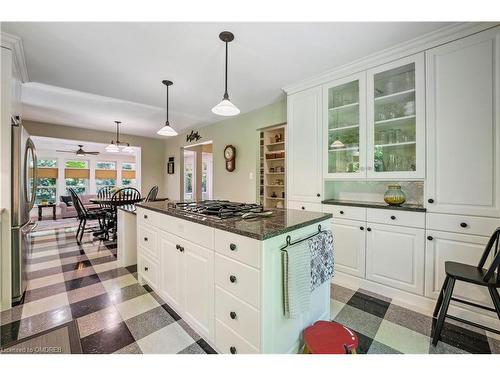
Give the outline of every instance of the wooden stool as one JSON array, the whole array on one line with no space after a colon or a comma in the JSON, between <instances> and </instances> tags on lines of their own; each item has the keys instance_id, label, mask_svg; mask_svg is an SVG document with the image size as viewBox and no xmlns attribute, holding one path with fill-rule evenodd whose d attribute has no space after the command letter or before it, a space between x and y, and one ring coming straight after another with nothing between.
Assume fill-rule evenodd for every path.
<instances>
[{"instance_id":1,"label":"wooden stool","mask_svg":"<svg viewBox=\"0 0 500 375\"><path fill-rule=\"evenodd\" d=\"M346 327L336 322L324 321L318 321L304 330L304 354L356 354L356 350L358 346L358 339L356 334Z\"/></svg>"}]
</instances>

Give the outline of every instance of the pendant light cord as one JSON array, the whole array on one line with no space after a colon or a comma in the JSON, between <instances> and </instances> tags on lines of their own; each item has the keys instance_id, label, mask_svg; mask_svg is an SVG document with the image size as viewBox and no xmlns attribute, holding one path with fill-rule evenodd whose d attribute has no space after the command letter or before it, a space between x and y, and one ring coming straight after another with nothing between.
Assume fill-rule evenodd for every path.
<instances>
[{"instance_id":1,"label":"pendant light cord","mask_svg":"<svg viewBox=\"0 0 500 375\"><path fill-rule=\"evenodd\" d=\"M167 117L166 121L166 125L169 125L169 88L167 84L167 89L166 106L166 117Z\"/></svg>"},{"instance_id":2,"label":"pendant light cord","mask_svg":"<svg viewBox=\"0 0 500 375\"><path fill-rule=\"evenodd\" d=\"M229 98L227 90L228 74L228 43L226 40L225 45L225 85L224 99L228 99Z\"/></svg>"}]
</instances>

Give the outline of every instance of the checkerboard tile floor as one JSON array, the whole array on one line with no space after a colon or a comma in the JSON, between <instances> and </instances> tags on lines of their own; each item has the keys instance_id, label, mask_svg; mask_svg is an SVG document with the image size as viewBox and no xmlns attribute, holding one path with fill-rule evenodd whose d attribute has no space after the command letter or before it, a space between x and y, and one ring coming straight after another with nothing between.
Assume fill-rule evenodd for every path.
<instances>
[{"instance_id":1,"label":"checkerboard tile floor","mask_svg":"<svg viewBox=\"0 0 500 375\"><path fill-rule=\"evenodd\" d=\"M74 226L69 228L66 222L63 228L45 229L35 232L32 238L33 253L28 262L28 282L24 303L1 313L0 325L1 347L5 352L19 340L28 338L72 321L76 321L78 338L83 353L168 353L207 354L215 353L212 347L195 332L167 305L149 287L138 284L136 266L122 268L118 266L116 258L116 243L93 240L91 233L87 234L81 246L76 243Z\"/></svg>"},{"instance_id":2,"label":"checkerboard tile floor","mask_svg":"<svg viewBox=\"0 0 500 375\"><path fill-rule=\"evenodd\" d=\"M446 322L442 332L441 339L436 347L431 345L432 317L414 311L400 306L392 302L389 298L360 289L356 291L333 284L331 290L331 319L348 327L357 333L359 341L358 353L377 354L385 353L390 354L408 353L417 354L454 354L477 353L500 353L500 341L488 332L472 327L453 324Z\"/></svg>"},{"instance_id":3,"label":"checkerboard tile floor","mask_svg":"<svg viewBox=\"0 0 500 375\"><path fill-rule=\"evenodd\" d=\"M58 228L48 227L37 231L32 238L33 253L29 260L28 283L24 303L1 313L0 321L1 349L6 350L18 341L45 332L74 321L79 329L74 331L83 353L176 353L195 354L216 353L213 349L157 295L149 287L138 284L136 266L122 268L117 265L116 254L116 243L93 241L91 234L86 235L83 243L79 247L75 240L75 231L68 219ZM435 348L430 345L431 318L397 305L387 298L362 290L356 291L332 284L331 319L343 324L357 332L360 344L358 353L500 353L500 341L476 329L472 330L448 323L443 330L442 341Z\"/></svg>"}]
</instances>

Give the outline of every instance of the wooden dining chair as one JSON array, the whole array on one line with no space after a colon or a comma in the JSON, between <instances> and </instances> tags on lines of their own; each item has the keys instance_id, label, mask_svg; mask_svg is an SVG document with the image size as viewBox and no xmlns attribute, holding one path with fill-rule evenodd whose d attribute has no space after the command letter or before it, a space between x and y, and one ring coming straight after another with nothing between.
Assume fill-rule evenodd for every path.
<instances>
[{"instance_id":1,"label":"wooden dining chair","mask_svg":"<svg viewBox=\"0 0 500 375\"><path fill-rule=\"evenodd\" d=\"M110 230L113 234L113 240L116 240L117 236L117 208L122 205L128 204L132 204L140 201L141 197L140 192L136 189L131 187L127 187L119 190L114 193L111 198L110 203L112 210L107 213L106 229L107 231L106 237L108 240Z\"/></svg>"},{"instance_id":2,"label":"wooden dining chair","mask_svg":"<svg viewBox=\"0 0 500 375\"><path fill-rule=\"evenodd\" d=\"M153 186L150 190L146 197L145 201L147 202L154 201L157 199L157 195L159 190L159 187L157 186Z\"/></svg>"},{"instance_id":3,"label":"wooden dining chair","mask_svg":"<svg viewBox=\"0 0 500 375\"><path fill-rule=\"evenodd\" d=\"M109 199L112 197L113 193L113 187L108 186L104 186L98 191L97 196L100 199ZM101 203L103 202L99 203L100 209L108 211L112 210L111 204L107 203Z\"/></svg>"},{"instance_id":4,"label":"wooden dining chair","mask_svg":"<svg viewBox=\"0 0 500 375\"><path fill-rule=\"evenodd\" d=\"M500 253L499 249L500 235L500 227L495 230L489 240L477 266L449 261L445 262L445 270L446 276L436 304L433 316L433 323L434 329L432 343L435 346L439 341L445 319L447 318L498 334L500 334L498 330L454 316L447 314L450 302L453 301L490 311L496 312L500 321L500 296L497 290L500 286ZM493 302L493 308L457 298L453 297L453 291L456 280L485 287L487 288ZM483 268L493 249L493 260L487 269Z\"/></svg>"},{"instance_id":5,"label":"wooden dining chair","mask_svg":"<svg viewBox=\"0 0 500 375\"><path fill-rule=\"evenodd\" d=\"M99 226L99 230L102 231L104 230L104 223L106 216L106 212L99 210L88 210L83 204L80 198L76 192L73 188L68 188L76 211L79 222L79 225L76 234L76 238L78 245L81 245L82 238L85 231L95 231L95 227L91 228L86 228L87 220L98 220Z\"/></svg>"}]
</instances>

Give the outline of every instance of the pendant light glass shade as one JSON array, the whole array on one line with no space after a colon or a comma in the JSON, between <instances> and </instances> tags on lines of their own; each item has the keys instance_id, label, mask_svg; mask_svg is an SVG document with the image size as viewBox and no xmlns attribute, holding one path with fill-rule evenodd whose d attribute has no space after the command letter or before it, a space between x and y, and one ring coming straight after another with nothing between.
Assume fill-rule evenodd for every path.
<instances>
[{"instance_id":1,"label":"pendant light glass shade","mask_svg":"<svg viewBox=\"0 0 500 375\"><path fill-rule=\"evenodd\" d=\"M166 120L165 125L161 129L157 131L157 134L163 136L176 136L179 134L170 126L169 121L169 86L173 85L173 82L169 80L163 80L162 82L166 87L167 85L166 107Z\"/></svg>"},{"instance_id":2,"label":"pendant light glass shade","mask_svg":"<svg viewBox=\"0 0 500 375\"><path fill-rule=\"evenodd\" d=\"M330 147L334 149L344 148L345 147L344 143L343 143L339 140L335 140L331 145Z\"/></svg>"},{"instance_id":3,"label":"pendant light glass shade","mask_svg":"<svg viewBox=\"0 0 500 375\"><path fill-rule=\"evenodd\" d=\"M213 113L222 116L234 116L239 114L240 110L230 101L227 89L228 75L228 43L234 40L234 35L230 32L224 31L220 33L219 37L225 44L225 89L222 101L211 109Z\"/></svg>"},{"instance_id":4,"label":"pendant light glass shade","mask_svg":"<svg viewBox=\"0 0 500 375\"><path fill-rule=\"evenodd\" d=\"M123 152L130 153L134 153L134 149L130 146L128 145L122 149Z\"/></svg>"},{"instance_id":5,"label":"pendant light glass shade","mask_svg":"<svg viewBox=\"0 0 500 375\"><path fill-rule=\"evenodd\" d=\"M107 146L105 148L106 152L115 153L120 152L119 147L112 142Z\"/></svg>"},{"instance_id":6,"label":"pendant light glass shade","mask_svg":"<svg viewBox=\"0 0 500 375\"><path fill-rule=\"evenodd\" d=\"M157 134L164 136L175 136L179 134L167 123L167 124L157 131Z\"/></svg>"},{"instance_id":7,"label":"pendant light glass shade","mask_svg":"<svg viewBox=\"0 0 500 375\"><path fill-rule=\"evenodd\" d=\"M239 114L240 110L228 99L224 98L221 102L212 108L212 112L215 114L222 116L234 116Z\"/></svg>"}]
</instances>

